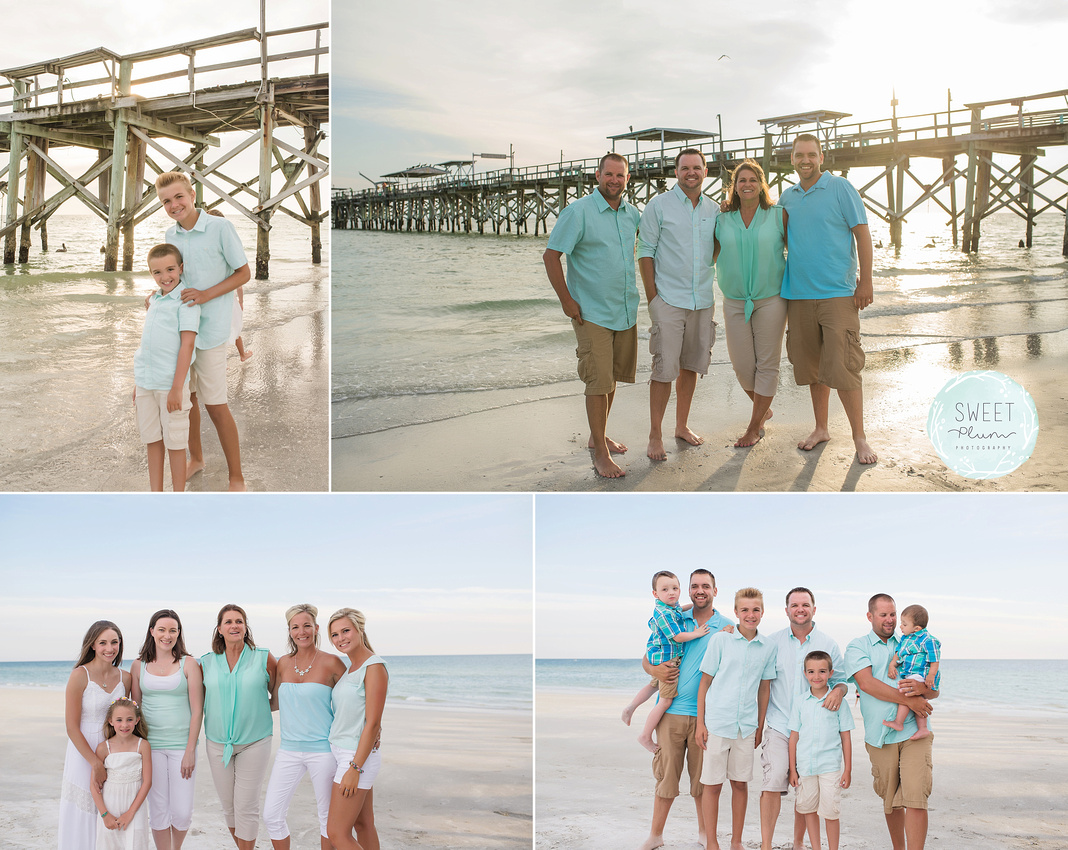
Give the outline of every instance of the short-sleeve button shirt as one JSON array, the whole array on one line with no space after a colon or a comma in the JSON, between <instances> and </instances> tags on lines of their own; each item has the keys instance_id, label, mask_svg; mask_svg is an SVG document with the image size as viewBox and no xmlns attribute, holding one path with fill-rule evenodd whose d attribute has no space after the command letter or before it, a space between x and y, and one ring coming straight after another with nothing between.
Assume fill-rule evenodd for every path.
<instances>
[{"instance_id":1,"label":"short-sleeve button shirt","mask_svg":"<svg viewBox=\"0 0 1068 850\"><path fill-rule=\"evenodd\" d=\"M696 207L677 184L671 191L657 195L648 202L641 216L638 240L638 258L654 258L656 291L667 304L681 309L698 310L713 306L715 294L714 240L718 206L702 194Z\"/></svg>"},{"instance_id":2,"label":"short-sleeve button shirt","mask_svg":"<svg viewBox=\"0 0 1068 850\"><path fill-rule=\"evenodd\" d=\"M182 303L180 295L185 284L180 283L164 295L159 289L151 295L140 344L134 356L134 373L136 386L148 390L170 390L173 384L181 342L181 331L197 332L201 322L201 306Z\"/></svg>"},{"instance_id":3,"label":"short-sleeve button shirt","mask_svg":"<svg viewBox=\"0 0 1068 850\"><path fill-rule=\"evenodd\" d=\"M855 673L870 666L873 678L897 690L898 682L888 676L889 662L898 645L898 637L892 636L885 642L879 639L872 630L865 635L850 642L845 653L845 672L855 684ZM911 712L906 716L903 731L897 731L883 725L883 721L896 717L897 703L884 701L872 696L858 687L866 743L878 748L886 744L899 743L908 739L917 731L915 717ZM930 717L927 723L931 729Z\"/></svg>"},{"instance_id":4,"label":"short-sleeve button shirt","mask_svg":"<svg viewBox=\"0 0 1068 850\"><path fill-rule=\"evenodd\" d=\"M679 669L677 684L678 694L665 713L682 716L695 717L697 713L697 697L701 676L701 666L710 639L728 625L733 625L732 621L713 608L713 612L706 624L709 629L708 633L687 643ZM691 609L683 612L685 631L694 631L698 626Z\"/></svg>"},{"instance_id":5,"label":"short-sleeve button shirt","mask_svg":"<svg viewBox=\"0 0 1068 850\"><path fill-rule=\"evenodd\" d=\"M776 675L776 646L758 633L749 641L736 629L734 633L719 632L711 637L700 670L714 678L705 697L705 724L708 731L721 737L732 739L748 736L756 731L758 720L757 691L761 681L774 679Z\"/></svg>"},{"instance_id":6,"label":"short-sleeve button shirt","mask_svg":"<svg viewBox=\"0 0 1068 850\"><path fill-rule=\"evenodd\" d=\"M841 733L851 731L855 726L847 701L843 700L837 711L829 711L822 706L825 697L814 697L810 688L806 694L795 700L789 725L790 732L798 731L796 764L799 776L815 776L840 770L843 765L843 756Z\"/></svg>"},{"instance_id":7,"label":"short-sleeve button shirt","mask_svg":"<svg viewBox=\"0 0 1068 850\"><path fill-rule=\"evenodd\" d=\"M766 719L766 725L785 735L789 733L789 718L793 705L811 690L803 673L804 659L809 652L820 650L830 654L833 673L828 686L832 688L848 680L844 672L844 662L837 644L830 636L813 627L803 644L794 636L792 629L786 628L770 635L769 639L777 648L777 674L771 685L770 698Z\"/></svg>"}]
</instances>

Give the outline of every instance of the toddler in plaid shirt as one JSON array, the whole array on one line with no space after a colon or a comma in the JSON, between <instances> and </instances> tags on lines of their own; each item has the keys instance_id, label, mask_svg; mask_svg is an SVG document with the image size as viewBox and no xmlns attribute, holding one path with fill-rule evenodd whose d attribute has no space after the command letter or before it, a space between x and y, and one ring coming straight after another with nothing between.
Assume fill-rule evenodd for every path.
<instances>
[{"instance_id":1,"label":"toddler in plaid shirt","mask_svg":"<svg viewBox=\"0 0 1068 850\"><path fill-rule=\"evenodd\" d=\"M889 664L889 676L893 679L901 678L922 681L933 690L938 690L940 678L939 670L940 660L940 641L926 631L929 619L927 610L921 605L910 605L903 610L900 617L900 624L903 637L899 642ZM883 725L901 732L909 710L906 705L899 705L895 719L884 721ZM930 735L926 718L916 715L917 731L910 739L917 740Z\"/></svg>"}]
</instances>

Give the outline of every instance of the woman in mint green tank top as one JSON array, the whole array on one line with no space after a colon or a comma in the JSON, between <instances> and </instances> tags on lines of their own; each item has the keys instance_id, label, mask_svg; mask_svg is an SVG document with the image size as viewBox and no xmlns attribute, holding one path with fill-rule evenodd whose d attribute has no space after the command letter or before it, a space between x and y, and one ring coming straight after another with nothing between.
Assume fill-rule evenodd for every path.
<instances>
[{"instance_id":1,"label":"woman in mint green tank top","mask_svg":"<svg viewBox=\"0 0 1068 850\"><path fill-rule=\"evenodd\" d=\"M344 608L331 615L328 630L333 646L347 657L349 664L346 672L333 688L332 703L334 717L328 739L337 762L328 820L328 835L336 850L357 850L362 846L379 846L373 815L373 784L381 764L379 745L388 681L385 661L375 654L366 635L364 614L354 609Z\"/></svg>"},{"instance_id":2,"label":"woman in mint green tank top","mask_svg":"<svg viewBox=\"0 0 1068 850\"><path fill-rule=\"evenodd\" d=\"M173 610L165 609L153 613L137 660L131 666L133 700L139 704L149 731L153 774L148 800L149 822L157 847L180 850L191 824L195 785L196 749L203 718L203 683L200 666L186 650L180 617Z\"/></svg>"},{"instance_id":3,"label":"woman in mint green tank top","mask_svg":"<svg viewBox=\"0 0 1068 850\"><path fill-rule=\"evenodd\" d=\"M716 224L716 258L717 280L724 297L724 320L729 355L740 385L753 402L751 418L745 432L735 443L735 447L751 447L762 438L765 423L772 417L771 403L777 388L783 336L786 324L786 303L780 294L785 265L787 214L782 207L772 205L769 189L761 165L747 158L735 168L728 191L729 212L719 214Z\"/></svg>"}]
</instances>

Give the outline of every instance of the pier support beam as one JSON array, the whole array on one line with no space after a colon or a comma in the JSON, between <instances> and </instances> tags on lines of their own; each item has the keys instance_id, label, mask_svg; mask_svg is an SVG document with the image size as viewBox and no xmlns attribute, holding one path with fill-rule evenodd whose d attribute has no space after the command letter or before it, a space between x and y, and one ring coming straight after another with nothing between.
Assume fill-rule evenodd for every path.
<instances>
[{"instance_id":1,"label":"pier support beam","mask_svg":"<svg viewBox=\"0 0 1068 850\"><path fill-rule=\"evenodd\" d=\"M7 201L5 213L5 224L14 224L18 216L18 202L19 180L21 168L21 155L23 144L23 136L19 131L19 123L14 121L10 123L9 139L10 147L8 171ZM14 229L7 233L4 244L4 264L11 264L15 263L16 247L16 234ZM19 104L20 96L25 95L29 82L17 79L12 81L16 108Z\"/></svg>"},{"instance_id":2,"label":"pier support beam","mask_svg":"<svg viewBox=\"0 0 1068 850\"><path fill-rule=\"evenodd\" d=\"M273 143L273 86L269 85L266 101L261 104L261 139L258 188L259 207L258 214L265 224L269 224L270 213L263 208L271 196L272 151ZM267 280L269 276L270 247L269 240L269 229L261 225L257 229L257 247L255 265L255 280Z\"/></svg>"},{"instance_id":3,"label":"pier support beam","mask_svg":"<svg viewBox=\"0 0 1068 850\"><path fill-rule=\"evenodd\" d=\"M319 181L316 181L309 186L310 206L312 263L316 265L321 264L322 249L320 216L321 210L321 197ZM319 125L315 124L304 127L305 151L309 153L313 150L319 131ZM307 166L308 175L311 177L318 173L318 168L310 161Z\"/></svg>"}]
</instances>

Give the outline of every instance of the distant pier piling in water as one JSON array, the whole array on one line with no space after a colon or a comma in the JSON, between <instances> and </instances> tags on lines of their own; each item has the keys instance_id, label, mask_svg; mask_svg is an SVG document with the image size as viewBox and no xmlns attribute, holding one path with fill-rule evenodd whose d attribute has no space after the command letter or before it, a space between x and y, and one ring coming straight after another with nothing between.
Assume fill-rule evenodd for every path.
<instances>
[{"instance_id":1,"label":"distant pier piling in water","mask_svg":"<svg viewBox=\"0 0 1068 850\"><path fill-rule=\"evenodd\" d=\"M199 206L206 186L220 201L257 225L255 278L268 278L271 217L281 211L309 226L312 236L312 263L321 262L320 226L330 212L321 210L319 184L329 173L329 161L319 150L329 118L328 75L319 65L330 49L322 42L329 23L266 31L265 0L261 0L259 27L124 56L102 48L0 72L0 151L8 155L0 171L0 197L5 196L1 234L4 264L28 262L32 227L40 230L42 250L47 251L47 221L65 201L77 198L104 222L104 271L117 271L121 243L123 271L134 269L134 227L160 209L154 190L155 175L172 169L187 172L196 187ZM75 148L96 152L96 163L77 176L65 169L58 152ZM259 144L255 174L230 176L222 170L239 166L240 152ZM307 65L307 74L271 76L280 63L296 59ZM239 44L253 45L246 59L221 58L216 49ZM252 68L241 82L212 83L242 67ZM303 132L299 143L288 144L278 131L288 126ZM179 157L161 142L166 139L188 144L190 153ZM239 141L209 163L209 153L234 135ZM59 190L48 196L46 174L59 183ZM176 92L161 84L168 80L180 80ZM267 46L284 45L272 54ZM297 210L282 205L289 198ZM281 186L271 180L280 173Z\"/></svg>"},{"instance_id":2,"label":"distant pier piling in water","mask_svg":"<svg viewBox=\"0 0 1068 850\"><path fill-rule=\"evenodd\" d=\"M777 192L794 182L790 155L792 138L802 131L818 135L825 152L824 170L846 175L853 169L877 169L876 175L858 188L868 211L889 226L891 245L901 247L903 221L920 205L933 202L947 214L954 246L967 253L978 252L983 218L1000 210L1011 211L1023 220L1023 245L1031 248L1034 220L1044 212L1068 213L1068 165L1047 168L1048 148L1068 149L1068 89L967 105L962 108L902 117L896 114L896 101L890 118L846 124L851 115L823 110L761 120L764 133L750 138L723 140L719 134L657 128L610 137L614 140L634 140L634 150L618 151L628 158L631 174L627 199L640 207L665 189L674 175L674 157L681 148L696 147L705 153L709 171L704 193L717 201L724 194L731 170L745 157L759 161ZM570 202L593 190L599 157L476 173L473 161L454 161L377 184L372 190L332 189L333 228L423 232L506 233L525 234L547 232L549 215L556 216ZM938 162L941 172L934 182L924 182L911 167L914 159ZM1068 215L1066 219L1062 251L1068 257ZM654 149L641 150L641 143L654 143Z\"/></svg>"}]
</instances>

